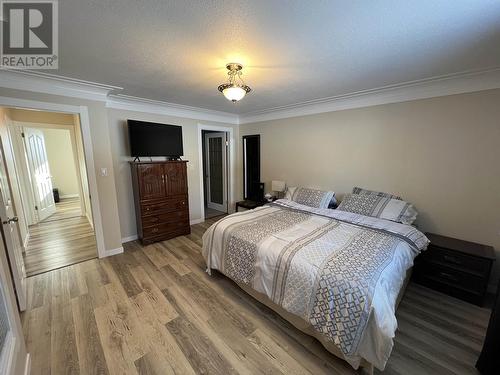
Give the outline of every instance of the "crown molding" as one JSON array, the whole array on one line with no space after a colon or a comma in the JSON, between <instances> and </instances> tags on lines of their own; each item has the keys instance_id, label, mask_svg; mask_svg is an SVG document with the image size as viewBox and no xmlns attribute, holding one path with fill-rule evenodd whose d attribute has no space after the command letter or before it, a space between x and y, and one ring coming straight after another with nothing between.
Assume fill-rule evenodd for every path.
<instances>
[{"instance_id":1,"label":"crown molding","mask_svg":"<svg viewBox=\"0 0 500 375\"><path fill-rule=\"evenodd\" d=\"M123 89L121 87L113 86L61 76L38 72L19 70L0 69L0 87L56 95L64 96L97 101L106 101L110 92Z\"/></svg>"},{"instance_id":2,"label":"crown molding","mask_svg":"<svg viewBox=\"0 0 500 375\"><path fill-rule=\"evenodd\" d=\"M486 70L457 73L444 76L435 77L371 89L299 103L262 110L244 113L239 116L239 124L243 124L316 114L393 103L443 96L500 88L500 68Z\"/></svg>"},{"instance_id":3,"label":"crown molding","mask_svg":"<svg viewBox=\"0 0 500 375\"><path fill-rule=\"evenodd\" d=\"M500 88L500 67L487 70L464 72L419 80L314 100L257 111L248 112L240 115L232 113L201 108L113 93L120 91L121 87L108 85L39 72L27 71L0 69L0 87L104 102L108 108L150 113L201 120L237 124L243 124L316 114L393 103Z\"/></svg>"},{"instance_id":4,"label":"crown molding","mask_svg":"<svg viewBox=\"0 0 500 375\"><path fill-rule=\"evenodd\" d=\"M238 124L239 116L232 113L201 108L160 101L118 94L116 95L109 95L106 105L109 108L133 111L158 114L200 120L220 122L234 124Z\"/></svg>"}]
</instances>

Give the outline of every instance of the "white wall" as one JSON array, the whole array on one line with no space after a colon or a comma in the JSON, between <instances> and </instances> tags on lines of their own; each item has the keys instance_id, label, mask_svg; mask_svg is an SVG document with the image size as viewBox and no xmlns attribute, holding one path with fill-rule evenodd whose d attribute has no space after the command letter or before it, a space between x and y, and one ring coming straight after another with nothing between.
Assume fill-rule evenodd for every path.
<instances>
[{"instance_id":1,"label":"white wall","mask_svg":"<svg viewBox=\"0 0 500 375\"><path fill-rule=\"evenodd\" d=\"M77 178L77 173L75 163L74 153L72 147L70 131L63 129L52 129L44 128L42 130L44 135L50 171L52 176L52 183L54 188L58 188L61 197L68 196L79 196L79 186Z\"/></svg>"},{"instance_id":2,"label":"white wall","mask_svg":"<svg viewBox=\"0 0 500 375\"><path fill-rule=\"evenodd\" d=\"M356 186L396 193L416 205L419 215L416 224L423 230L495 246L498 255L500 251L500 89L399 103L249 124L240 126L240 135L261 134L261 149L262 177L268 191L272 179L285 180L288 185L301 185L334 190L342 195ZM500 259L496 264L496 280L500 274Z\"/></svg>"},{"instance_id":3,"label":"white wall","mask_svg":"<svg viewBox=\"0 0 500 375\"><path fill-rule=\"evenodd\" d=\"M115 181L122 238L130 238L136 236L137 232L130 165L131 160L128 140L127 119L131 119L183 126L183 134L184 160L188 160L188 185L190 220L203 220L201 213L200 188L200 174L203 170L199 164L198 141L198 123L234 128L235 145L235 156L239 155L238 127L234 125L161 115L113 109L108 109L108 116ZM240 196L239 183L236 184L235 198ZM233 171L238 181L241 172L238 168ZM234 164L239 167L239 160ZM234 207L234 202L230 203Z\"/></svg>"}]
</instances>

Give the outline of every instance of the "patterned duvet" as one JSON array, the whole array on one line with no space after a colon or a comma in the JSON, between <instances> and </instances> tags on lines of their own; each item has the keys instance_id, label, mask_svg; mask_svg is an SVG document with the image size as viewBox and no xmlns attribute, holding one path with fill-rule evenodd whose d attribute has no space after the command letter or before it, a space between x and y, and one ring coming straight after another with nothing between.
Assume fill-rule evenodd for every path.
<instances>
[{"instance_id":1,"label":"patterned duvet","mask_svg":"<svg viewBox=\"0 0 500 375\"><path fill-rule=\"evenodd\" d=\"M276 304L310 324L322 338L335 346L342 355L354 368L358 367L362 358L382 370L385 366L393 345L393 339L397 326L395 315L395 304L407 271L413 264L414 257L427 246L428 240L421 232L411 226L351 213L328 209L316 209L286 200L280 200L272 204L252 210L227 216L211 226L203 236L203 255L207 263L208 270L216 269L235 281L265 295Z\"/></svg>"}]
</instances>

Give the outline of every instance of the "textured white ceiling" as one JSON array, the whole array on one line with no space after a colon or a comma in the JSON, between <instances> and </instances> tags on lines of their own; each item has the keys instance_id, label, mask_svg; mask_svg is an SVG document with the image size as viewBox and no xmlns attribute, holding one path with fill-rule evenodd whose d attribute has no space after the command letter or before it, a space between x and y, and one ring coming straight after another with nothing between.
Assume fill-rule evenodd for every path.
<instances>
[{"instance_id":1,"label":"textured white ceiling","mask_svg":"<svg viewBox=\"0 0 500 375\"><path fill-rule=\"evenodd\" d=\"M244 113L393 84L464 71L477 70L500 66L500 0L475 0L311 1L282 1L136 0L59 0L60 50L59 70L50 73L124 87L123 94L229 112ZM243 62L245 81L254 91L235 106L229 102L217 91L217 86L226 80L225 62Z\"/></svg>"}]
</instances>

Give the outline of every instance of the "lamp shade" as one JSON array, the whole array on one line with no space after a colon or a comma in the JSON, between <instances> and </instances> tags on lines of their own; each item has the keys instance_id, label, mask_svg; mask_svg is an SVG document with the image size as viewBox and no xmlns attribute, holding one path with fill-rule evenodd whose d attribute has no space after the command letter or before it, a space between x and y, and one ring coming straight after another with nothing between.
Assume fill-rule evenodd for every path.
<instances>
[{"instance_id":1,"label":"lamp shade","mask_svg":"<svg viewBox=\"0 0 500 375\"><path fill-rule=\"evenodd\" d=\"M273 180L271 185L271 190L277 192L281 192L285 191L285 187L286 187L285 181Z\"/></svg>"},{"instance_id":2,"label":"lamp shade","mask_svg":"<svg viewBox=\"0 0 500 375\"><path fill-rule=\"evenodd\" d=\"M229 100L233 102L239 101L240 100L246 95L246 91L242 88L238 86L232 86L227 88L222 91L225 97Z\"/></svg>"}]
</instances>

